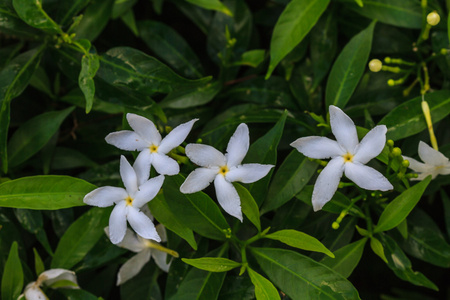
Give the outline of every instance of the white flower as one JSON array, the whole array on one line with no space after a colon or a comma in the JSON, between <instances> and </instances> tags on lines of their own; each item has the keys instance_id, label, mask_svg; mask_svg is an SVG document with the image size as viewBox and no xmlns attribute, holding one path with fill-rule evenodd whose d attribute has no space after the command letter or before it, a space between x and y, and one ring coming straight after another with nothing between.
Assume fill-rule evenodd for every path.
<instances>
[{"instance_id":1,"label":"white flower","mask_svg":"<svg viewBox=\"0 0 450 300\"><path fill-rule=\"evenodd\" d=\"M152 257L161 270L167 273L172 262L166 263L167 256L167 252L169 252L177 258L179 254L172 250L167 249L159 244L151 240L145 239L128 229L122 242L116 245L129 250L138 254L131 258L121 267L117 276L117 280L116 285L121 285L139 273L144 266L150 259ZM162 224L158 224L156 227L157 232L161 238L161 242L166 242L167 240L165 228ZM108 227L104 229L109 237L109 231Z\"/></svg>"},{"instance_id":2,"label":"white flower","mask_svg":"<svg viewBox=\"0 0 450 300\"><path fill-rule=\"evenodd\" d=\"M18 299L20 299L24 296L28 300L37 300L48 299L47 297L39 287L44 286L62 288L66 288L77 289L79 288L76 277L75 272L63 269L51 269L41 273L36 281L30 283L25 287L24 294L20 295ZM64 281L61 284L60 281Z\"/></svg>"},{"instance_id":3,"label":"white flower","mask_svg":"<svg viewBox=\"0 0 450 300\"><path fill-rule=\"evenodd\" d=\"M129 124L134 131L125 130L111 133L105 137L106 142L122 150L135 151L133 150L141 151L134 164L134 168L141 178L149 178L151 164L159 174L168 175L174 175L179 173L180 169L178 163L173 159L166 155L169 151L178 146L185 140L193 125L199 119L194 119L186 123L181 124L175 128L163 139L152 121L136 114L128 113L127 118Z\"/></svg>"},{"instance_id":4,"label":"white flower","mask_svg":"<svg viewBox=\"0 0 450 300\"><path fill-rule=\"evenodd\" d=\"M125 235L127 227L127 220L135 231L141 236L147 239L152 239L159 242L160 238L152 222L140 209L144 205L155 197L158 193L164 181L164 176L161 175L139 184L142 180L128 162L124 156L121 156L120 167L120 172L125 188L107 186L98 188L84 196L84 202L87 204L100 207L107 207L116 204L109 219L110 237L112 243L116 244L122 241Z\"/></svg>"},{"instance_id":5,"label":"white flower","mask_svg":"<svg viewBox=\"0 0 450 300\"><path fill-rule=\"evenodd\" d=\"M402 157L410 162L409 168L415 172L419 173L418 178L413 178L410 180L421 180L425 179L428 175L432 175L433 180L438 174L445 175L450 174L450 163L449 159L440 152L434 149L424 142L420 141L418 151L419 156L424 163L422 163L412 158L405 156Z\"/></svg>"},{"instance_id":6,"label":"white flower","mask_svg":"<svg viewBox=\"0 0 450 300\"><path fill-rule=\"evenodd\" d=\"M378 190L385 191L393 189L392 184L380 173L374 169L365 165L370 160L380 154L385 145L387 129L385 125L380 125L370 130L360 143L358 143L357 131L353 122L342 110L335 106L331 105L329 109L330 113L330 121L332 131L337 141L324 137L315 136L300 138L290 144L294 147L301 153L310 158L321 159L331 158L328 164L319 175L313 190L312 201L314 211L320 210L332 197L336 191L341 177L343 173L351 180L362 188L369 190Z\"/></svg>"},{"instance_id":7,"label":"white flower","mask_svg":"<svg viewBox=\"0 0 450 300\"><path fill-rule=\"evenodd\" d=\"M242 122L238 127L229 141L225 155L220 152L211 146L199 144L188 144L186 147L186 154L193 162L201 167L190 173L180 188L181 193L193 193L205 189L214 179L214 184L218 201L226 212L242 221L243 220L239 195L231 182L237 181L247 183L252 183L264 177L274 165L250 164L240 165L249 148L249 131L247 125Z\"/></svg>"}]
</instances>

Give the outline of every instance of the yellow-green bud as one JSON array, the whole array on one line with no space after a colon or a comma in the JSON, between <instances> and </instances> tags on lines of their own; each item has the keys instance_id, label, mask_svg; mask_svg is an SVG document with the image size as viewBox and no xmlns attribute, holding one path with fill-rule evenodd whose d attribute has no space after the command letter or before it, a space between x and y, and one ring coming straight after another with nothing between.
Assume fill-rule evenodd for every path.
<instances>
[{"instance_id":1,"label":"yellow-green bud","mask_svg":"<svg viewBox=\"0 0 450 300\"><path fill-rule=\"evenodd\" d=\"M427 23L432 26L436 26L440 21L440 17L438 13L434 11L434 12L429 13L427 16Z\"/></svg>"},{"instance_id":2,"label":"yellow-green bud","mask_svg":"<svg viewBox=\"0 0 450 300\"><path fill-rule=\"evenodd\" d=\"M410 164L408 160L403 160L402 162L402 166L406 168L409 167Z\"/></svg>"},{"instance_id":3,"label":"yellow-green bud","mask_svg":"<svg viewBox=\"0 0 450 300\"><path fill-rule=\"evenodd\" d=\"M336 230L339 229L340 225L339 223L335 222L332 223L332 228Z\"/></svg>"},{"instance_id":4,"label":"yellow-green bud","mask_svg":"<svg viewBox=\"0 0 450 300\"><path fill-rule=\"evenodd\" d=\"M393 147L394 145L394 141L391 139L390 138L387 142L387 146L389 147Z\"/></svg>"},{"instance_id":5,"label":"yellow-green bud","mask_svg":"<svg viewBox=\"0 0 450 300\"><path fill-rule=\"evenodd\" d=\"M382 62L378 59L372 59L369 63L369 67L370 71L375 72L379 72L382 68Z\"/></svg>"},{"instance_id":6,"label":"yellow-green bud","mask_svg":"<svg viewBox=\"0 0 450 300\"><path fill-rule=\"evenodd\" d=\"M389 57L385 57L384 59L385 63L389 63L387 64L391 63L391 58Z\"/></svg>"},{"instance_id":7,"label":"yellow-green bud","mask_svg":"<svg viewBox=\"0 0 450 300\"><path fill-rule=\"evenodd\" d=\"M447 49L443 48L440 50L440 53L443 55L447 55L448 51Z\"/></svg>"},{"instance_id":8,"label":"yellow-green bud","mask_svg":"<svg viewBox=\"0 0 450 300\"><path fill-rule=\"evenodd\" d=\"M394 86L395 84L395 83L394 79L389 79L387 82L388 85L390 86Z\"/></svg>"},{"instance_id":9,"label":"yellow-green bud","mask_svg":"<svg viewBox=\"0 0 450 300\"><path fill-rule=\"evenodd\" d=\"M400 156L402 153L401 149L397 147L395 147L392 151L393 156Z\"/></svg>"}]
</instances>

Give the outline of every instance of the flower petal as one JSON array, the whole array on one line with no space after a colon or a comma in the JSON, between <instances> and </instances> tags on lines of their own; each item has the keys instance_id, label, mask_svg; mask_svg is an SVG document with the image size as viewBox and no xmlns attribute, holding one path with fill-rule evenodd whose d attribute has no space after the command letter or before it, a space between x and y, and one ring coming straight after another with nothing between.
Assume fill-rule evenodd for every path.
<instances>
[{"instance_id":1,"label":"flower petal","mask_svg":"<svg viewBox=\"0 0 450 300\"><path fill-rule=\"evenodd\" d=\"M341 177L344 169L344 161L343 157L339 156L329 161L327 165L321 172L318 177L314 186L312 197L312 203L314 211L320 210L326 203L330 201L336 191Z\"/></svg>"},{"instance_id":2,"label":"flower petal","mask_svg":"<svg viewBox=\"0 0 450 300\"><path fill-rule=\"evenodd\" d=\"M358 144L358 140L356 128L353 121L340 109L336 106L330 105L329 111L330 113L330 121L332 132L340 146L347 152L354 153L355 148Z\"/></svg>"},{"instance_id":3,"label":"flower petal","mask_svg":"<svg viewBox=\"0 0 450 300\"><path fill-rule=\"evenodd\" d=\"M105 138L106 142L118 148L123 150L132 151L136 150L140 151L150 146L147 141L146 141L140 136L136 133L132 131L126 130L115 132L108 134Z\"/></svg>"},{"instance_id":4,"label":"flower petal","mask_svg":"<svg viewBox=\"0 0 450 300\"><path fill-rule=\"evenodd\" d=\"M69 283L63 286L59 286L57 287L66 288L78 288L77 278L76 277L75 272L69 270L57 268L58 269L52 269L42 272L39 276L37 282L38 284L43 285L50 286L55 283L59 281L68 281L73 283L74 284L69 284Z\"/></svg>"},{"instance_id":5,"label":"flower petal","mask_svg":"<svg viewBox=\"0 0 450 300\"><path fill-rule=\"evenodd\" d=\"M180 187L180 192L187 194L194 193L202 190L206 188L214 179L219 171L219 167L213 168L198 168L191 172Z\"/></svg>"},{"instance_id":6,"label":"flower petal","mask_svg":"<svg viewBox=\"0 0 450 300\"><path fill-rule=\"evenodd\" d=\"M126 158L122 155L120 159L120 174L125 187L127 191L130 196L134 197L134 195L137 191L138 189L138 185L136 173L132 166L129 163Z\"/></svg>"},{"instance_id":7,"label":"flower petal","mask_svg":"<svg viewBox=\"0 0 450 300\"><path fill-rule=\"evenodd\" d=\"M134 131L143 139L148 142L147 146L151 146L148 143L153 144L159 147L161 140L161 136L159 132L153 122L146 118L132 113L127 113L127 119L129 124Z\"/></svg>"},{"instance_id":8,"label":"flower petal","mask_svg":"<svg viewBox=\"0 0 450 300\"><path fill-rule=\"evenodd\" d=\"M128 197L128 193L125 189L117 187L106 186L102 187L96 189L89 193L84 197L83 202L91 206L106 207L113 205L113 204L126 199Z\"/></svg>"},{"instance_id":9,"label":"flower petal","mask_svg":"<svg viewBox=\"0 0 450 300\"><path fill-rule=\"evenodd\" d=\"M164 226L165 225L159 224L157 225L156 226L156 230L161 239L161 242L167 242L167 235L166 230Z\"/></svg>"},{"instance_id":10,"label":"flower petal","mask_svg":"<svg viewBox=\"0 0 450 300\"><path fill-rule=\"evenodd\" d=\"M214 166L218 167L226 165L226 159L224 155L219 151L213 147L208 145L198 144L188 144L185 149L187 155L191 161L198 165L202 167L214 167Z\"/></svg>"},{"instance_id":11,"label":"flower petal","mask_svg":"<svg viewBox=\"0 0 450 300\"><path fill-rule=\"evenodd\" d=\"M141 242L141 241L136 234L128 228L127 227L126 232L126 233L122 241L117 246L124 248L136 253L141 251L146 248L145 244ZM105 232L108 237L109 237L109 227L105 227Z\"/></svg>"},{"instance_id":12,"label":"flower petal","mask_svg":"<svg viewBox=\"0 0 450 300\"><path fill-rule=\"evenodd\" d=\"M339 144L335 141L325 137L311 136L307 137L300 138L290 144L292 147L296 148L299 152L308 157L318 159L325 159L343 155L347 152L339 146Z\"/></svg>"},{"instance_id":13,"label":"flower petal","mask_svg":"<svg viewBox=\"0 0 450 300\"><path fill-rule=\"evenodd\" d=\"M118 286L124 283L138 274L144 266L150 259L151 253L150 249L145 249L132 257L122 265L118 273L116 285Z\"/></svg>"},{"instance_id":14,"label":"flower petal","mask_svg":"<svg viewBox=\"0 0 450 300\"><path fill-rule=\"evenodd\" d=\"M129 206L128 209L128 213L127 217L128 221L137 234L146 239L151 239L160 242L161 240L157 232L153 223L144 213L133 207Z\"/></svg>"},{"instance_id":15,"label":"flower petal","mask_svg":"<svg viewBox=\"0 0 450 300\"><path fill-rule=\"evenodd\" d=\"M274 165L252 164L244 164L230 169L226 174L225 177L227 181L232 182L238 181L245 183L252 183L259 180L267 175L273 166Z\"/></svg>"},{"instance_id":16,"label":"flower petal","mask_svg":"<svg viewBox=\"0 0 450 300\"><path fill-rule=\"evenodd\" d=\"M226 150L227 167L233 167L239 165L242 161L247 153L249 146L249 130L247 124L241 123L236 130L230 139Z\"/></svg>"},{"instance_id":17,"label":"flower petal","mask_svg":"<svg viewBox=\"0 0 450 300\"><path fill-rule=\"evenodd\" d=\"M34 283L36 282L31 282L33 283L28 284L25 289L24 291L25 299L28 300L41 300L48 299L47 297L39 287L39 286Z\"/></svg>"},{"instance_id":18,"label":"flower petal","mask_svg":"<svg viewBox=\"0 0 450 300\"><path fill-rule=\"evenodd\" d=\"M402 156L404 160L408 160L409 164L409 168L415 172L427 172L430 170L430 166L427 166L427 165L416 160L410 157L406 156Z\"/></svg>"},{"instance_id":19,"label":"flower petal","mask_svg":"<svg viewBox=\"0 0 450 300\"><path fill-rule=\"evenodd\" d=\"M365 164L373 158L374 158L380 154L384 147L386 142L386 137L387 127L384 125L378 125L368 132L357 147L355 151L354 160L361 163L361 164Z\"/></svg>"},{"instance_id":20,"label":"flower petal","mask_svg":"<svg viewBox=\"0 0 450 300\"><path fill-rule=\"evenodd\" d=\"M369 190L378 190L383 191L392 190L393 188L392 184L382 174L376 170L372 168L356 162L354 163L346 163L344 167L346 177L350 179L360 187Z\"/></svg>"},{"instance_id":21,"label":"flower petal","mask_svg":"<svg viewBox=\"0 0 450 300\"><path fill-rule=\"evenodd\" d=\"M109 223L109 235L110 239L113 244L117 244L121 242L125 235L127 227L126 223L127 217L127 209L126 202L122 201L117 204L114 208L110 216Z\"/></svg>"},{"instance_id":22,"label":"flower petal","mask_svg":"<svg viewBox=\"0 0 450 300\"><path fill-rule=\"evenodd\" d=\"M139 191L135 194L135 197L132 204L133 207L138 208L142 207L145 204L151 200L157 195L161 188L164 181L164 177L163 175L159 175L158 177L152 178L139 187Z\"/></svg>"},{"instance_id":23,"label":"flower petal","mask_svg":"<svg viewBox=\"0 0 450 300\"><path fill-rule=\"evenodd\" d=\"M194 119L190 121L182 124L181 124L172 130L161 142L159 147L158 148L158 153L166 154L167 153L174 148L178 146L184 141L191 130L193 126L193 124L199 119Z\"/></svg>"},{"instance_id":24,"label":"flower petal","mask_svg":"<svg viewBox=\"0 0 450 300\"><path fill-rule=\"evenodd\" d=\"M175 175L179 173L180 169L178 164L175 160L164 154L160 153L153 153L152 164L155 169L157 173L164 175Z\"/></svg>"},{"instance_id":25,"label":"flower petal","mask_svg":"<svg viewBox=\"0 0 450 300\"><path fill-rule=\"evenodd\" d=\"M171 261L168 262L170 263L166 263L167 259L167 253L161 251L155 250L152 251L152 256L154 259L159 268L165 272L168 272L171 264Z\"/></svg>"},{"instance_id":26,"label":"flower petal","mask_svg":"<svg viewBox=\"0 0 450 300\"><path fill-rule=\"evenodd\" d=\"M145 182L149 179L150 174L151 164L153 160L153 156L148 149L144 149L144 150L140 152L135 161L133 165L133 170L134 168L137 178L138 186L142 185Z\"/></svg>"},{"instance_id":27,"label":"flower petal","mask_svg":"<svg viewBox=\"0 0 450 300\"><path fill-rule=\"evenodd\" d=\"M441 152L437 151L424 142L420 141L418 150L419 156L424 163L435 166L443 166L447 164L448 164L449 160L448 158L444 156Z\"/></svg>"},{"instance_id":28,"label":"flower petal","mask_svg":"<svg viewBox=\"0 0 450 300\"><path fill-rule=\"evenodd\" d=\"M235 188L230 182L226 181L224 176L219 175L215 178L214 182L216 193L217 198L219 203L226 212L240 220L242 223L243 219L241 208L241 202L238 194Z\"/></svg>"}]
</instances>

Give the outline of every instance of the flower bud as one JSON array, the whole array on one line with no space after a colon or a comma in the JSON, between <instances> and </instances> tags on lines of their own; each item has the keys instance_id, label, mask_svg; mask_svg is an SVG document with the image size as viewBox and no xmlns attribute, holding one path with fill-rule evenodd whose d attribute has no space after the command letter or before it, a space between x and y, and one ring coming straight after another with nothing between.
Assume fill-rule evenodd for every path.
<instances>
[{"instance_id":1,"label":"flower bud","mask_svg":"<svg viewBox=\"0 0 450 300\"><path fill-rule=\"evenodd\" d=\"M393 147L394 145L394 141L391 139L390 138L387 142L388 147Z\"/></svg>"},{"instance_id":2,"label":"flower bud","mask_svg":"<svg viewBox=\"0 0 450 300\"><path fill-rule=\"evenodd\" d=\"M401 149L397 147L395 147L392 151L393 156L400 156L402 153Z\"/></svg>"},{"instance_id":3,"label":"flower bud","mask_svg":"<svg viewBox=\"0 0 450 300\"><path fill-rule=\"evenodd\" d=\"M339 229L340 225L340 224L335 221L335 222L332 223L332 228L336 230Z\"/></svg>"},{"instance_id":4,"label":"flower bud","mask_svg":"<svg viewBox=\"0 0 450 300\"><path fill-rule=\"evenodd\" d=\"M438 13L434 11L434 12L429 13L427 16L427 23L432 26L436 26L440 21L440 17Z\"/></svg>"},{"instance_id":5,"label":"flower bud","mask_svg":"<svg viewBox=\"0 0 450 300\"><path fill-rule=\"evenodd\" d=\"M387 82L388 85L390 86L394 86L395 85L395 81L393 79L389 79Z\"/></svg>"},{"instance_id":6,"label":"flower bud","mask_svg":"<svg viewBox=\"0 0 450 300\"><path fill-rule=\"evenodd\" d=\"M445 55L447 55L448 51L447 49L443 48L440 50L440 54Z\"/></svg>"},{"instance_id":7,"label":"flower bud","mask_svg":"<svg viewBox=\"0 0 450 300\"><path fill-rule=\"evenodd\" d=\"M409 167L410 164L408 160L403 160L401 164L402 164L402 166L406 168Z\"/></svg>"},{"instance_id":8,"label":"flower bud","mask_svg":"<svg viewBox=\"0 0 450 300\"><path fill-rule=\"evenodd\" d=\"M378 59L372 59L369 63L369 67L370 71L375 72L379 72L382 68L382 62Z\"/></svg>"}]
</instances>

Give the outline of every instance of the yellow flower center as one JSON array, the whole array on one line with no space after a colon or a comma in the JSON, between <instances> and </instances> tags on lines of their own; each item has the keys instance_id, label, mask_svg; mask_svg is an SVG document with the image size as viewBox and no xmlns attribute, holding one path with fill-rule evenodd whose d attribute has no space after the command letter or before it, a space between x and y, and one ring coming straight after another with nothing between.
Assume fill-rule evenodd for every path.
<instances>
[{"instance_id":1,"label":"yellow flower center","mask_svg":"<svg viewBox=\"0 0 450 300\"><path fill-rule=\"evenodd\" d=\"M220 175L221 173L224 177L229 170L227 166L225 165L226 166L221 166L219 172Z\"/></svg>"},{"instance_id":2,"label":"yellow flower center","mask_svg":"<svg viewBox=\"0 0 450 300\"><path fill-rule=\"evenodd\" d=\"M344 156L343 154L344 162L344 163L351 162L352 162L354 156L351 154L347 152Z\"/></svg>"},{"instance_id":3,"label":"yellow flower center","mask_svg":"<svg viewBox=\"0 0 450 300\"><path fill-rule=\"evenodd\" d=\"M150 152L152 153L156 153L158 149L158 146L152 144L149 148Z\"/></svg>"},{"instance_id":4,"label":"yellow flower center","mask_svg":"<svg viewBox=\"0 0 450 300\"><path fill-rule=\"evenodd\" d=\"M126 201L126 205L131 206L132 206L133 200L129 195L125 200Z\"/></svg>"}]
</instances>

